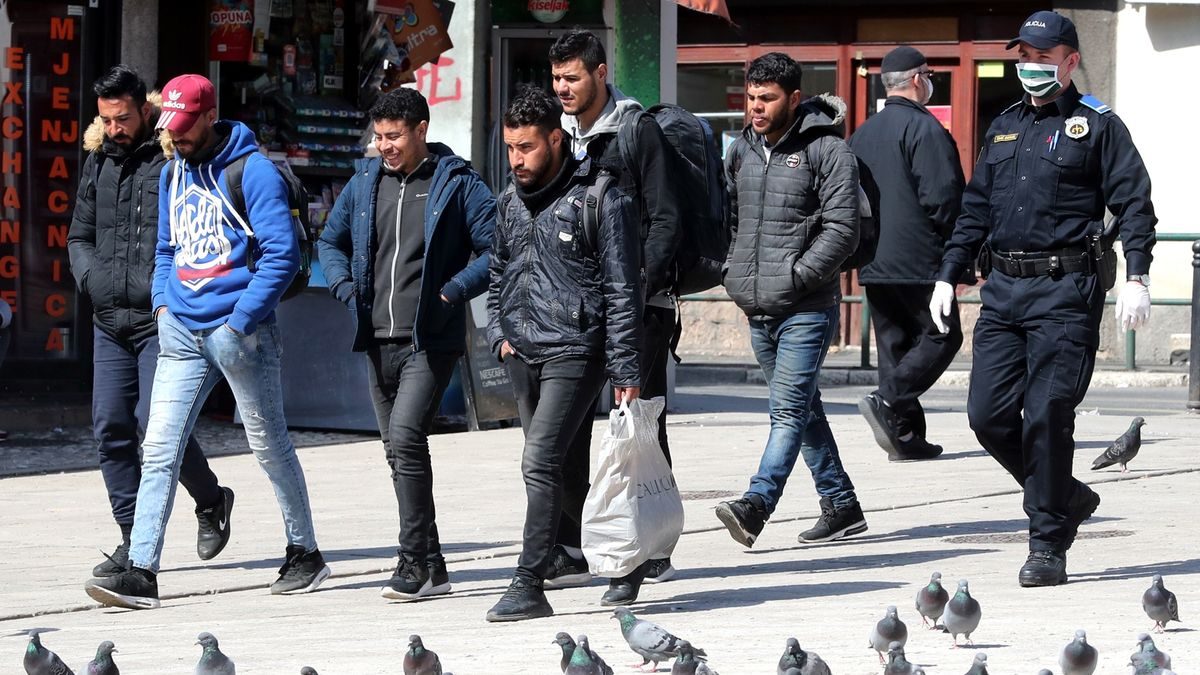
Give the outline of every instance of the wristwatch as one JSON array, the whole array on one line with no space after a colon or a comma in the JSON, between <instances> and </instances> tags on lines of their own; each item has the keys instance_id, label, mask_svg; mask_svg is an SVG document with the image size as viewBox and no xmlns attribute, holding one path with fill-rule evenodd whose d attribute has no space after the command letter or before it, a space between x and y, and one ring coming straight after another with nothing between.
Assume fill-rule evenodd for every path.
<instances>
[{"instance_id":1,"label":"wristwatch","mask_svg":"<svg viewBox=\"0 0 1200 675\"><path fill-rule=\"evenodd\" d=\"M1139 275L1127 275L1127 281L1133 282L1137 282L1148 288L1150 285L1150 275L1146 274Z\"/></svg>"}]
</instances>

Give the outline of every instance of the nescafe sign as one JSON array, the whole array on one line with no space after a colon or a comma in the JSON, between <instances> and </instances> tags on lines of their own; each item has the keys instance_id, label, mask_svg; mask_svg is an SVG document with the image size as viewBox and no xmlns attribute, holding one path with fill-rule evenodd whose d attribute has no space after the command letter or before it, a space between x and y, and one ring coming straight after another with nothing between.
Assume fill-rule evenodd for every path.
<instances>
[{"instance_id":1,"label":"nescafe sign","mask_svg":"<svg viewBox=\"0 0 1200 675\"><path fill-rule=\"evenodd\" d=\"M563 19L570 9L570 4L569 0L528 0L527 8L536 20L545 23L555 23Z\"/></svg>"}]
</instances>

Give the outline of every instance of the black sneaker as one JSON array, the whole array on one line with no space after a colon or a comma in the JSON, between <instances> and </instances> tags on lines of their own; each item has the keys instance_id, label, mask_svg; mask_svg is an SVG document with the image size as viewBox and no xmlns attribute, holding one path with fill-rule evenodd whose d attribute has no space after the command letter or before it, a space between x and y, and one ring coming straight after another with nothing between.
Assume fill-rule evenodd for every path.
<instances>
[{"instance_id":1,"label":"black sneaker","mask_svg":"<svg viewBox=\"0 0 1200 675\"><path fill-rule=\"evenodd\" d=\"M829 498L820 498L821 515L813 527L799 534L798 539L800 543L815 543L832 541L864 532L868 527L860 506L856 501L849 506L836 509Z\"/></svg>"},{"instance_id":2,"label":"black sneaker","mask_svg":"<svg viewBox=\"0 0 1200 675\"><path fill-rule=\"evenodd\" d=\"M114 576L125 571L130 567L129 562L129 543L121 543L114 551L112 555L104 554L106 560L95 566L93 570L93 577L98 578L105 578Z\"/></svg>"},{"instance_id":3,"label":"black sneaker","mask_svg":"<svg viewBox=\"0 0 1200 675\"><path fill-rule=\"evenodd\" d=\"M270 594L300 594L315 591L331 574L331 570L325 563L319 549L306 553L302 547L289 545L286 549L285 561L279 570L280 577L270 586Z\"/></svg>"},{"instance_id":4,"label":"black sneaker","mask_svg":"<svg viewBox=\"0 0 1200 675\"><path fill-rule=\"evenodd\" d=\"M648 567L643 581L650 584L659 583L668 581L674 577L676 573L676 569L672 566L670 558L663 558L661 559L653 559L648 562Z\"/></svg>"},{"instance_id":5,"label":"black sneaker","mask_svg":"<svg viewBox=\"0 0 1200 675\"><path fill-rule=\"evenodd\" d=\"M381 597L392 600L409 601L431 596L449 593L451 588L444 563L440 564L440 570L436 567L407 554L401 554L396 571L380 592Z\"/></svg>"},{"instance_id":6,"label":"black sneaker","mask_svg":"<svg viewBox=\"0 0 1200 675\"><path fill-rule=\"evenodd\" d=\"M864 417L872 430L877 444L886 451L891 460L898 461L901 454L901 444L896 433L897 421L894 413L888 405L876 394L872 393L864 397L858 404L859 411Z\"/></svg>"},{"instance_id":7,"label":"black sneaker","mask_svg":"<svg viewBox=\"0 0 1200 675\"><path fill-rule=\"evenodd\" d=\"M929 443L924 438L915 435L908 441L899 441L899 451L894 455L889 454L889 461L897 462L904 461L916 461L933 459L941 455L943 451L942 446Z\"/></svg>"},{"instance_id":8,"label":"black sneaker","mask_svg":"<svg viewBox=\"0 0 1200 675\"><path fill-rule=\"evenodd\" d=\"M549 590L585 586L591 583L593 577L584 558L576 558L572 556L560 545L556 545L552 548L551 555L553 567L543 582L543 588Z\"/></svg>"},{"instance_id":9,"label":"black sneaker","mask_svg":"<svg viewBox=\"0 0 1200 675\"><path fill-rule=\"evenodd\" d=\"M639 593L640 587L644 580L650 560L638 566L634 571L624 577L610 579L609 589L603 594L600 604L604 606L622 606L629 605L636 601Z\"/></svg>"},{"instance_id":10,"label":"black sneaker","mask_svg":"<svg viewBox=\"0 0 1200 675\"><path fill-rule=\"evenodd\" d=\"M767 519L767 515L760 505L748 498L744 497L734 501L721 502L715 509L717 517L726 527L734 540L748 548L752 547L758 536L761 532Z\"/></svg>"},{"instance_id":11,"label":"black sneaker","mask_svg":"<svg viewBox=\"0 0 1200 675\"><path fill-rule=\"evenodd\" d=\"M1065 555L1052 551L1031 551L1019 573L1019 584L1023 587L1053 586L1067 583L1066 564Z\"/></svg>"},{"instance_id":12,"label":"black sneaker","mask_svg":"<svg viewBox=\"0 0 1200 675\"><path fill-rule=\"evenodd\" d=\"M221 503L206 509L197 509L195 513L198 521L197 550L198 557L202 560L209 560L215 558L224 548L230 539L230 517L234 503L234 493L229 487L221 487L222 497Z\"/></svg>"},{"instance_id":13,"label":"black sneaker","mask_svg":"<svg viewBox=\"0 0 1200 675\"><path fill-rule=\"evenodd\" d=\"M541 581L515 576L501 598L486 614L486 621L491 622L507 622L553 616L554 612L546 598Z\"/></svg>"},{"instance_id":14,"label":"black sneaker","mask_svg":"<svg viewBox=\"0 0 1200 675\"><path fill-rule=\"evenodd\" d=\"M1064 550L1069 550L1075 541L1080 526L1094 514L1101 501L1100 496L1094 491L1083 483L1079 484L1069 503L1069 510L1067 524L1067 531L1064 542Z\"/></svg>"},{"instance_id":15,"label":"black sneaker","mask_svg":"<svg viewBox=\"0 0 1200 675\"><path fill-rule=\"evenodd\" d=\"M154 609L160 607L158 588L155 574L140 568L132 567L113 576L89 580L85 585L85 592L94 600L104 606L132 609Z\"/></svg>"}]
</instances>

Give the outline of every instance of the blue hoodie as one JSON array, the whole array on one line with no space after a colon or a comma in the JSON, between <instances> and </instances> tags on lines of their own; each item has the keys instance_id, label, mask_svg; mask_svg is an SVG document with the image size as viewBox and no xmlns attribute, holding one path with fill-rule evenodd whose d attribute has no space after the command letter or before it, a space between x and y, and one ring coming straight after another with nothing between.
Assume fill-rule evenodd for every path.
<instances>
[{"instance_id":1,"label":"blue hoodie","mask_svg":"<svg viewBox=\"0 0 1200 675\"><path fill-rule=\"evenodd\" d=\"M152 293L153 308L164 306L190 330L201 330L227 324L238 333L253 334L260 322L273 322L275 308L299 268L299 259L284 180L269 160L259 152L254 133L242 123L222 120L217 123L218 131L229 136L214 156L199 164L183 161L176 152L175 162L167 165L160 178L158 241ZM229 189L222 177L227 165L248 153L242 180L248 223L232 208ZM247 266L249 235L254 235L261 256L252 275Z\"/></svg>"}]
</instances>

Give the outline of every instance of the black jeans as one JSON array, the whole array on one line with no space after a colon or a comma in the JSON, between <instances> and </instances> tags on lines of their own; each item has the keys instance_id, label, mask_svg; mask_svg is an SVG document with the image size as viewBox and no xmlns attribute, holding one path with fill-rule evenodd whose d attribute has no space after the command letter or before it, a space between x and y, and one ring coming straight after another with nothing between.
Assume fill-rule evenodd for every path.
<instances>
[{"instance_id":1,"label":"black jeans","mask_svg":"<svg viewBox=\"0 0 1200 675\"><path fill-rule=\"evenodd\" d=\"M522 473L526 487L527 507L522 549L516 573L526 578L544 579L551 569L551 549L555 543L578 546L582 507L589 488L588 443L580 443L580 426L590 427L595 400L606 380L604 360L600 358L561 358L531 366L510 355L505 363L514 388L525 439L522 462Z\"/></svg>"},{"instance_id":2,"label":"black jeans","mask_svg":"<svg viewBox=\"0 0 1200 675\"><path fill-rule=\"evenodd\" d=\"M953 302L950 315L944 319L950 331L942 335L933 322L928 308L934 286L926 285L871 284L865 287L875 330L879 368L879 384L876 394L890 405L901 421L900 436L910 431L924 439L927 430L925 415L918 398L934 385L952 361L963 343L958 304Z\"/></svg>"},{"instance_id":3,"label":"black jeans","mask_svg":"<svg viewBox=\"0 0 1200 675\"><path fill-rule=\"evenodd\" d=\"M456 353L414 351L412 341L378 341L366 350L370 363L369 380L372 398L398 505L400 528L398 539L400 552L421 560L442 560L440 542L435 520L436 513L433 495L433 478L428 438L434 418L460 355Z\"/></svg>"},{"instance_id":4,"label":"black jeans","mask_svg":"<svg viewBox=\"0 0 1200 675\"><path fill-rule=\"evenodd\" d=\"M1060 277L1013 278L994 271L981 291L982 309L974 331L973 361L968 398L968 420L983 448L1023 486L1025 512L1029 518L1030 550L1062 550L1068 533L1069 501L1081 484L1073 476L1075 410L1086 394L1093 371L1105 296L1095 276L1071 272Z\"/></svg>"},{"instance_id":5,"label":"black jeans","mask_svg":"<svg viewBox=\"0 0 1200 675\"><path fill-rule=\"evenodd\" d=\"M115 339L100 329L94 328L94 379L92 403L92 417L100 468L109 497L114 519L118 525L132 526L141 476L141 460L139 456L139 442L147 423L151 393L159 352L159 340L157 334L133 341ZM207 508L217 503L222 497L217 479L194 435L190 435L185 447L179 474L179 482L196 502L198 508Z\"/></svg>"}]
</instances>

